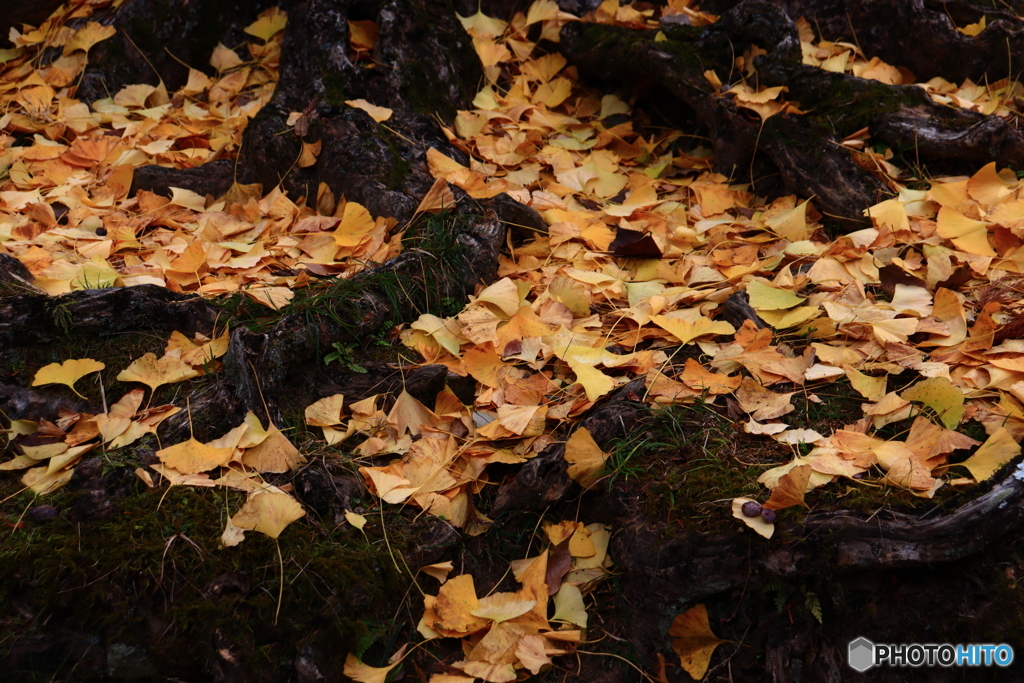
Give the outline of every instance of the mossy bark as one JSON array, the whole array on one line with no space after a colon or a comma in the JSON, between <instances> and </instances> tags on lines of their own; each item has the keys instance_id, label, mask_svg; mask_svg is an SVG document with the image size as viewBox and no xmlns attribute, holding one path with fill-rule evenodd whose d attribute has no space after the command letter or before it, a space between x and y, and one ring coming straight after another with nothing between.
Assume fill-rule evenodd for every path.
<instances>
[{"instance_id":1,"label":"mossy bark","mask_svg":"<svg viewBox=\"0 0 1024 683\"><path fill-rule=\"evenodd\" d=\"M995 161L1002 166L1024 167L1024 135L999 118L938 105L917 87L893 86L802 65L799 39L794 22L802 4L756 0L733 3L718 21L703 29L665 25L660 39L655 33L591 24L576 24L566 27L562 50L583 76L636 89L667 91L680 100L682 112L693 112L710 137L715 154L714 169L732 179L750 181L752 190L762 195L793 194L814 198L817 208L848 230L865 225L864 209L892 195L888 185L860 167L839 143L846 137L866 127L875 139L901 149L918 163L940 162L942 168ZM754 46L768 52L753 59L759 85L787 87L786 99L798 104L803 113L778 113L763 122L753 111L744 111L727 95L729 75L735 72L734 58ZM853 29L869 35L884 22L888 27L892 18L876 11ZM726 85L717 93L704 74L714 70ZM989 62L974 65L973 76L983 78L995 66ZM1005 19L1001 25L1024 31L1024 21ZM916 2L891 3L906 10ZM992 81L1005 76L1004 72L991 73ZM956 40L945 47L955 49Z\"/></svg>"}]
</instances>

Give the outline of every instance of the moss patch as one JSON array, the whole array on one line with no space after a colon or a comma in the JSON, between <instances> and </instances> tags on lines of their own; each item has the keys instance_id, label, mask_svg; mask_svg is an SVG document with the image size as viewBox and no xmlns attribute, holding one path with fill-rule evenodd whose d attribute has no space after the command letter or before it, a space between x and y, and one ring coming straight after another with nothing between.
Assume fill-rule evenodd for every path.
<instances>
[{"instance_id":1,"label":"moss patch","mask_svg":"<svg viewBox=\"0 0 1024 683\"><path fill-rule=\"evenodd\" d=\"M367 527L367 538L351 527L335 529L304 523L294 524L280 539L285 571L285 592L278 624L273 624L280 578L274 541L252 531L237 548L219 548L219 537L226 516L240 509L245 494L177 487L166 492L137 490L133 494L118 501L116 513L106 522L74 524L60 517L51 522L17 530L5 540L5 550L0 556L0 571L7 578L0 587L0 603L23 607L0 622L0 641L5 643L7 662L12 656L37 673L49 669L54 676L67 677L76 660L48 650L45 663L21 650L34 635L54 634L54 629L93 633L105 643L124 643L145 650L163 675L195 680L208 670L213 645L243 654L237 671L245 680L283 680L293 670L295 653L306 639L325 636L340 652L362 651L397 628L388 621L400 604L409 580L399 575L384 544L379 524ZM63 510L79 493L65 490L47 500ZM25 493L4 506L8 516L33 502ZM390 542L395 553L404 550L404 537L392 531ZM388 521L399 529L406 521Z\"/></svg>"}]
</instances>

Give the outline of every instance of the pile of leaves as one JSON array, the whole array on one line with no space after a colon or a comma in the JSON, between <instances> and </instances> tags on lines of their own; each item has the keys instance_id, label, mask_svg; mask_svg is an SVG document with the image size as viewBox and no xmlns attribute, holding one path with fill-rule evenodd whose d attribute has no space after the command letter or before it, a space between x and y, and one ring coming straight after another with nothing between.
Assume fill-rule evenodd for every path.
<instances>
[{"instance_id":1,"label":"pile of leaves","mask_svg":"<svg viewBox=\"0 0 1024 683\"><path fill-rule=\"evenodd\" d=\"M606 574L612 562L608 556L609 530L605 525L565 521L544 526L544 533L551 546L537 556L511 562L510 570L522 588L516 592L497 592L478 598L472 575L464 574L449 578L452 562L431 565L421 570L442 583L437 595L424 594L424 612L417 628L425 639L461 638L465 658L450 665L466 675L434 675L434 683L471 683L478 678L496 683L508 683L519 679L519 670L524 669L535 675L552 665L551 656L569 654L581 640L589 619L582 597ZM399 665L406 654L403 648L387 667L369 667L350 654L346 662L345 674L358 681L383 683L389 671ZM549 597L554 613L549 617Z\"/></svg>"},{"instance_id":2,"label":"pile of leaves","mask_svg":"<svg viewBox=\"0 0 1024 683\"><path fill-rule=\"evenodd\" d=\"M914 179L861 132L844 143L893 188L893 197L866 210L871 227L832 239L811 203L789 196L766 202L711 170L711 153L684 131L647 128L627 93L601 94L581 85L557 47L561 25L576 20L550 0L539 0L507 22L481 14L463 18L490 81L443 132L470 158L466 166L432 148L427 159L437 183L420 208L434 209L450 201L449 183L480 199L505 193L540 212L549 227L501 257L497 281L479 289L457 316L423 315L400 335L424 360L477 380L471 406L446 389L428 406L403 391L392 405L377 395L347 405L341 393L309 405L304 418L333 446L351 443L367 486L385 504L415 506L475 536L491 523L473 500L490 481L489 464L522 464L547 449L563 448L569 475L587 490L602 486L609 456L578 423L596 403L640 379L627 398L657 406L697 402L739 410L746 430L792 447L792 461L756 475L767 489L764 501L733 500L733 516L771 538L776 510L807 504L807 493L842 479L852 486L894 486L928 498L943 486L970 486L987 480L1019 453L1024 424L1024 320L1018 301L1024 263L1024 181L991 163L968 177ZM0 52L0 95L7 112L0 120L0 251L18 257L51 295L79 288L154 283L210 296L240 290L277 309L313 274L347 277L401 249L395 222L321 189L312 207L275 189L237 186L217 200L176 188L170 200L144 191L128 198L133 168L153 162L185 168L235 154L244 124L272 93L285 15L270 9L251 27L250 61L221 45L211 59L217 80L193 70L188 84L172 96L161 86L131 86L90 106L73 99L73 81L87 62L88 49L112 30L94 23L66 26L100 4L77 2L35 30L16 34L16 49ZM453 666L465 675L435 675L436 683L482 679L502 683L539 671L581 641L587 621L583 597L608 572L608 528L566 521L546 528L547 549L510 567L521 589L478 598L471 575L446 578L451 566L423 568L443 585L425 598L420 631L425 638L460 638L466 657ZM304 512L287 487L270 486L260 475L292 471L304 459L285 434L250 414L242 424L209 444L190 439L158 450L159 464L137 474L151 486L157 473L170 484L246 490L250 498L222 532L225 546L239 542L243 528L276 536ZM25 471L24 485L44 494L64 484L81 455L98 446L120 448L151 432L182 406L141 407L145 392L135 388L99 415L65 413L57 423L17 421L9 428L21 452L0 468ZM117 380L155 387L214 371L228 337L188 339L175 332L160 360L150 353L122 371ZM829 435L787 424L796 391L819 403L817 392L842 378L863 398L862 414ZM861 55L856 46L818 41L804 20L800 23L805 63L891 83L912 83L912 74ZM1022 87L1015 83L953 85L935 79L921 86L942 103L1013 118ZM762 118L801 110L778 89L757 87L752 54L738 56L732 84L708 72L721 97L732 97ZM693 25L716 20L682 0L659 10L607 1L583 19L657 31L659 17L683 13ZM700 678L717 643L698 607L679 617L672 633L685 669ZM74 383L103 365L88 358L40 369L34 384ZM400 652L389 667L375 670L350 657L345 673L360 681L382 681L404 656ZM740 297L753 313L738 327L720 318L726 302ZM365 52L376 29L363 21L352 30L353 50ZM44 67L37 58L43 47L63 47L63 56ZM352 102L380 122L391 113L366 101ZM983 443L962 433L971 421L982 427ZM316 164L316 149L306 146L297 164ZM361 528L366 519L350 511L349 522ZM12 145L30 133L32 146Z\"/></svg>"},{"instance_id":3,"label":"pile of leaves","mask_svg":"<svg viewBox=\"0 0 1024 683\"><path fill-rule=\"evenodd\" d=\"M395 219L371 216L361 204L337 200L324 184L312 206L293 201L276 187L265 194L262 186L234 184L223 198L209 198L175 187L169 199L143 190L128 198L135 167L153 164L185 169L236 156L246 123L269 101L276 85L286 14L273 7L244 30L251 37L246 56L219 44L209 59L217 78L191 68L187 84L171 95L163 85L131 85L90 105L73 99L75 83L87 63L89 48L114 34L115 28L81 20L104 3L78 1L57 12L38 29L22 33L11 29L15 49L0 51L0 112L0 200L0 251L16 256L34 276L34 286L54 296L76 289L153 284L211 296L240 291L273 309L285 305L312 274L346 277L401 252ZM297 166L313 165L319 149L303 147ZM64 53L47 66L40 66L41 57L57 47ZM298 113L289 124L301 124Z\"/></svg>"}]
</instances>

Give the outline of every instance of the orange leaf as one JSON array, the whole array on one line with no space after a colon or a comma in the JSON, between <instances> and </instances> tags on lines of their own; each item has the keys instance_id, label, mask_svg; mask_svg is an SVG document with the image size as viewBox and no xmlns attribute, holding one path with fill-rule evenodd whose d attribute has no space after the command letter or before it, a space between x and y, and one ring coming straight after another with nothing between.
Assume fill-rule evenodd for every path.
<instances>
[{"instance_id":1,"label":"orange leaf","mask_svg":"<svg viewBox=\"0 0 1024 683\"><path fill-rule=\"evenodd\" d=\"M797 505L803 505L807 506L804 499L812 472L811 465L801 465L794 468L780 478L777 487L772 490L772 495L763 507L774 510L778 510Z\"/></svg>"},{"instance_id":2,"label":"orange leaf","mask_svg":"<svg viewBox=\"0 0 1024 683\"><path fill-rule=\"evenodd\" d=\"M208 471L218 467L227 465L234 452L234 448L218 448L197 441L193 436L187 440L156 452L157 457L164 463L178 472L185 474L192 474Z\"/></svg>"}]
</instances>

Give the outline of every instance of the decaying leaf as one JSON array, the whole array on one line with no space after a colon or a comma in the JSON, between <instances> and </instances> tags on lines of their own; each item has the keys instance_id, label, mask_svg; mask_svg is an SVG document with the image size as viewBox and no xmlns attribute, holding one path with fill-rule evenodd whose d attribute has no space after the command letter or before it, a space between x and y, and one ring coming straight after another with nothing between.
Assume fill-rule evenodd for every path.
<instances>
[{"instance_id":1,"label":"decaying leaf","mask_svg":"<svg viewBox=\"0 0 1024 683\"><path fill-rule=\"evenodd\" d=\"M779 479L777 486L772 489L772 494L768 501L764 503L764 507L773 510L778 510L797 505L806 505L804 500L812 472L812 467L808 465L800 465L793 468Z\"/></svg>"}]
</instances>

